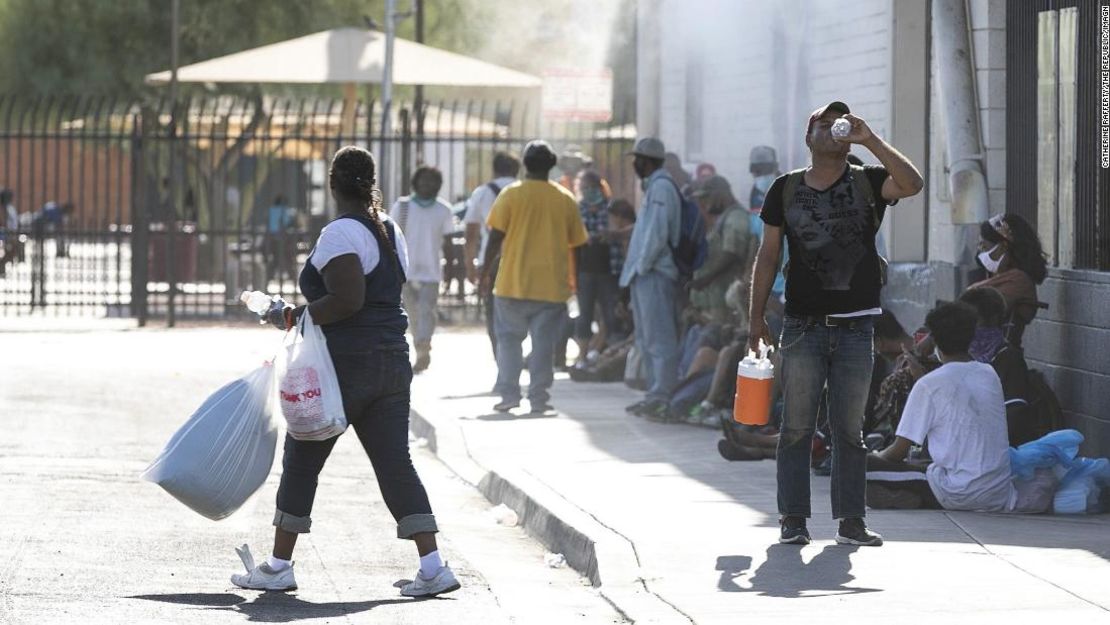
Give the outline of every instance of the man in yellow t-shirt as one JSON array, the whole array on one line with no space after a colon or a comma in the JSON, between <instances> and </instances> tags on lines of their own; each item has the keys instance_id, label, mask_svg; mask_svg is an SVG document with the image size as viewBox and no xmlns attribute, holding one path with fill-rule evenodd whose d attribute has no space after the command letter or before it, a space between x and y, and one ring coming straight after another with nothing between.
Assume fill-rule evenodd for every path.
<instances>
[{"instance_id":1,"label":"man in yellow t-shirt","mask_svg":"<svg viewBox=\"0 0 1110 625\"><path fill-rule=\"evenodd\" d=\"M525 178L504 188L495 201L487 220L490 231L483 268L492 266L495 258L500 255L499 273L493 286L495 331L497 342L498 379L494 390L502 397L494 410L506 412L520 406L521 394L519 378L523 365L522 341L531 335L532 351L529 361L530 382L528 396L532 414L541 414L551 409L549 390L553 381L553 353L572 289L569 278L571 250L586 243L588 239L575 199L569 192L547 178L558 160L549 143L538 140L525 145L522 159L527 172ZM488 295L491 286L489 273L482 273L481 290Z\"/></svg>"}]
</instances>

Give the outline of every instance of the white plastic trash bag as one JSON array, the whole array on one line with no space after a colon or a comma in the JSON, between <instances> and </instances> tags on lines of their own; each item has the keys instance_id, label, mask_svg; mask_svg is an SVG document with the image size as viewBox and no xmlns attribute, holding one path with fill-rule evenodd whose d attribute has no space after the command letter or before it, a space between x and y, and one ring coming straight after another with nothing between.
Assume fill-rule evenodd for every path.
<instances>
[{"instance_id":1,"label":"white plastic trash bag","mask_svg":"<svg viewBox=\"0 0 1110 625\"><path fill-rule=\"evenodd\" d=\"M347 426L339 384L323 331L312 320L307 309L303 312L297 332L292 332L293 340L275 360L274 375L276 380L277 404L286 422L289 435L296 439L314 441L325 440L343 433Z\"/></svg>"},{"instance_id":2,"label":"white plastic trash bag","mask_svg":"<svg viewBox=\"0 0 1110 625\"><path fill-rule=\"evenodd\" d=\"M223 387L211 395L171 438L159 456L142 474L142 478L157 484L191 509L212 520L220 520L234 513L265 481L272 467L278 434L272 415L271 400L272 368L267 365Z\"/></svg>"}]
</instances>

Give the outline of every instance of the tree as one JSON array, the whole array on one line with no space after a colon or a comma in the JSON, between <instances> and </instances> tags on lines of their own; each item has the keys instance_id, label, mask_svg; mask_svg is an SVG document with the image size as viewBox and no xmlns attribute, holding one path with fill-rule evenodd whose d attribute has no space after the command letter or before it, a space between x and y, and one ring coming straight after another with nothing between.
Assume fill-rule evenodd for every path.
<instances>
[{"instance_id":1,"label":"tree","mask_svg":"<svg viewBox=\"0 0 1110 625\"><path fill-rule=\"evenodd\" d=\"M158 92L143 83L144 75L169 68L170 2L163 0L0 0L0 36L5 52L0 58L0 74L6 78L2 91L31 95L83 94L112 96L127 99ZM311 2L248 0L181 0L181 64L186 64L344 25L362 27L366 14L383 23L384 0L315 0ZM427 1L427 42L463 52L481 42L482 32L467 29L469 18L482 15L464 8L464 4L480 4L470 0ZM412 19L403 22L398 34L412 37Z\"/></svg>"}]
</instances>

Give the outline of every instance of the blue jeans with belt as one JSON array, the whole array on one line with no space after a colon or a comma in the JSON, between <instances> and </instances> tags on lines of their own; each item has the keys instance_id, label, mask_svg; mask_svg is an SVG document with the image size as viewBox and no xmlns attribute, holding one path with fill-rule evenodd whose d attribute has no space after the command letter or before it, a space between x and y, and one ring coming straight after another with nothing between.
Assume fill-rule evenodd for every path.
<instances>
[{"instance_id":1,"label":"blue jeans with belt","mask_svg":"<svg viewBox=\"0 0 1110 625\"><path fill-rule=\"evenodd\" d=\"M407 539L418 533L438 531L426 491L411 461L408 442L410 398L410 386L413 375L406 346L402 344L376 348L368 346L360 351L339 351L336 345L329 342L342 396L346 416L370 459L385 503L397 523L397 537ZM286 435L282 476L277 495L277 509L274 520L274 526L295 533L308 533L311 525L310 516L317 488L318 476L339 437L318 441L301 441Z\"/></svg>"},{"instance_id":2,"label":"blue jeans with belt","mask_svg":"<svg viewBox=\"0 0 1110 625\"><path fill-rule=\"evenodd\" d=\"M831 478L832 515L839 519L865 516L866 461L867 449L861 435L873 364L873 321L871 317L837 321L838 325L828 325L824 318L801 317L787 314L784 320L780 344L782 362L778 374L781 380L784 406L777 457L778 505L781 516L811 516L810 493L810 458L821 396L827 385L828 416L832 438L833 470Z\"/></svg>"}]
</instances>

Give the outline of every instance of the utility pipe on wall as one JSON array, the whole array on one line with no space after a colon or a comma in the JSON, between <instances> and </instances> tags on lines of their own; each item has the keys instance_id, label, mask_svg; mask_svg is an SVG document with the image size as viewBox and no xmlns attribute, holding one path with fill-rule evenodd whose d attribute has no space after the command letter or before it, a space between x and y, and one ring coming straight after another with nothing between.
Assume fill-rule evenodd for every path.
<instances>
[{"instance_id":1,"label":"utility pipe on wall","mask_svg":"<svg viewBox=\"0 0 1110 625\"><path fill-rule=\"evenodd\" d=\"M946 132L952 219L953 224L972 224L986 220L989 214L989 201L986 182L982 167L983 157L971 42L969 34L966 0L932 0L932 29L939 80L939 98Z\"/></svg>"}]
</instances>

